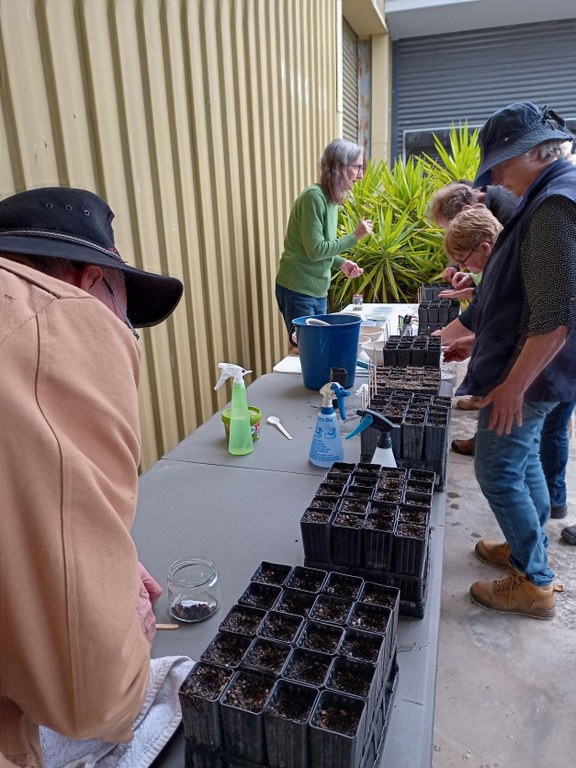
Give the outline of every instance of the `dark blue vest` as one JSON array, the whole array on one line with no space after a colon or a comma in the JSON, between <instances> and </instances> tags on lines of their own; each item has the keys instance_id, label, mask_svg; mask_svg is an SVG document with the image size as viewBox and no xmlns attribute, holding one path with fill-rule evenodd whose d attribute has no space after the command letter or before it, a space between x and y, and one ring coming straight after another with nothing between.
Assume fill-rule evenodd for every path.
<instances>
[{"instance_id":1,"label":"dark blue vest","mask_svg":"<svg viewBox=\"0 0 576 768\"><path fill-rule=\"evenodd\" d=\"M562 195L576 202L576 166L566 160L558 160L547 167L541 175L527 191L514 216L502 231L483 274L475 320L476 340L466 376L457 394L485 395L505 379L525 343L520 328L525 300L522 281L520 246L532 213L549 195ZM569 402L576 399L576 329L572 329L563 348L535 380L525 394L525 401ZM551 295L551 305L555 301Z\"/></svg>"}]
</instances>

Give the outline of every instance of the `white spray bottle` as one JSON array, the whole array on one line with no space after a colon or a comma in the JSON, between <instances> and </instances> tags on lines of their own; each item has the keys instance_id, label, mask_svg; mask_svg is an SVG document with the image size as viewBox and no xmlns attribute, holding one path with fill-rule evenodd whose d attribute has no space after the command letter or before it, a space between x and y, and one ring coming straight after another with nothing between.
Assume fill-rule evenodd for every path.
<instances>
[{"instance_id":1,"label":"white spray bottle","mask_svg":"<svg viewBox=\"0 0 576 768\"><path fill-rule=\"evenodd\" d=\"M345 438L349 439L371 426L378 430L378 435L377 446L371 459L372 463L380 464L385 467L395 467L397 466L392 447L392 440L391 433L393 429L398 429L399 425L393 423L387 419L384 415L369 409L364 410L358 410L357 413L362 419L359 425L350 433Z\"/></svg>"},{"instance_id":2,"label":"white spray bottle","mask_svg":"<svg viewBox=\"0 0 576 768\"><path fill-rule=\"evenodd\" d=\"M319 391L323 397L322 404L317 420L310 450L309 459L315 465L321 467L329 467L335 462L342 461L344 454L343 446L337 418L332 402L335 394L338 403L338 407L342 420L346 420L346 416L344 404L344 399L350 395L349 391L345 389L337 382L326 383Z\"/></svg>"},{"instance_id":3,"label":"white spray bottle","mask_svg":"<svg viewBox=\"0 0 576 768\"><path fill-rule=\"evenodd\" d=\"M229 440L228 447L229 452L234 455L245 455L253 452L254 448L251 430L250 417L244 381L244 376L252 372L237 365L225 363L218 363L221 373L220 378L214 389L218 390L228 378L233 378Z\"/></svg>"}]
</instances>

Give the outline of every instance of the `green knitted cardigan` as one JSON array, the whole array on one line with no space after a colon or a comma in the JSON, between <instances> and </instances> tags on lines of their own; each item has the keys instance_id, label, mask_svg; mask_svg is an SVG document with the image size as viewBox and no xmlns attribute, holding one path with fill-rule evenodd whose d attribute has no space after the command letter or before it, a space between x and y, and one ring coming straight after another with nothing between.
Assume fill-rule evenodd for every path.
<instances>
[{"instance_id":1,"label":"green knitted cardigan","mask_svg":"<svg viewBox=\"0 0 576 768\"><path fill-rule=\"evenodd\" d=\"M322 299L328 295L332 268L339 268L345 259L340 255L356 245L356 238L353 233L337 238L338 205L330 203L319 185L313 184L305 189L294 202L290 215L284 242L284 251L280 260L276 282L289 290Z\"/></svg>"}]
</instances>

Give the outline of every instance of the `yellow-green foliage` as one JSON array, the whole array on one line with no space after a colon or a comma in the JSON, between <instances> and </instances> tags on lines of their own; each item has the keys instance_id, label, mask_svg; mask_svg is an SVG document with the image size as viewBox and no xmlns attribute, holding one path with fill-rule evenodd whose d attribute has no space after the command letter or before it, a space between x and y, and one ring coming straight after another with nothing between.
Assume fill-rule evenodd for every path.
<instances>
[{"instance_id":1,"label":"yellow-green foliage","mask_svg":"<svg viewBox=\"0 0 576 768\"><path fill-rule=\"evenodd\" d=\"M339 226L342 234L353 231L360 219L371 219L373 223L373 234L358 243L349 256L365 270L360 278L349 280L339 271L334 277L330 297L332 308L339 308L350 303L353 293L362 293L366 302L408 302L415 301L419 285L438 279L446 263L442 247L442 232L426 218L427 207L434 192L446 184L462 178L474 178L479 159L476 131L471 132L466 127L450 128L450 152L446 151L434 136L435 144L440 160L436 161L425 155L396 161L391 169L384 161L377 164L369 163L363 179L356 183L349 197L341 207Z\"/></svg>"}]
</instances>

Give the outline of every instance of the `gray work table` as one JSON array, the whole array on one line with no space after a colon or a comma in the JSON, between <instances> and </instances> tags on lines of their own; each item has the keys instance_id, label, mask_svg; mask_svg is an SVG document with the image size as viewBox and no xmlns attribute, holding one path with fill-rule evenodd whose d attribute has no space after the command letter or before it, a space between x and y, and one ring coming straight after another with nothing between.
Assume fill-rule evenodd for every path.
<instances>
[{"instance_id":1,"label":"gray work table","mask_svg":"<svg viewBox=\"0 0 576 768\"><path fill-rule=\"evenodd\" d=\"M308 454L321 396L304 388L299 374L267 374L248 387L248 402L261 408L265 416L277 414L294 438L290 441L263 419L261 437L251 455L239 457L230 456L219 412L166 455L141 477L137 517L132 531L141 561L164 586L169 565L184 555L208 556L217 563L223 599L220 610L211 618L197 624L181 624L176 631L160 631L152 649L153 656L186 655L196 660L216 634L220 622L248 584L249 579L263 560L291 565L304 563L299 520L326 470L308 463ZM427 601L423 620L400 616L398 631L398 684L381 764L382 768L431 768L432 746L445 507L445 495L437 492L434 497ZM184 767L184 742L181 728L153 765L174 768ZM345 462L359 461L360 439L345 441ZM155 609L158 622L174 622L168 615L166 594L162 595ZM355 387L364 381L357 378Z\"/></svg>"}]
</instances>

